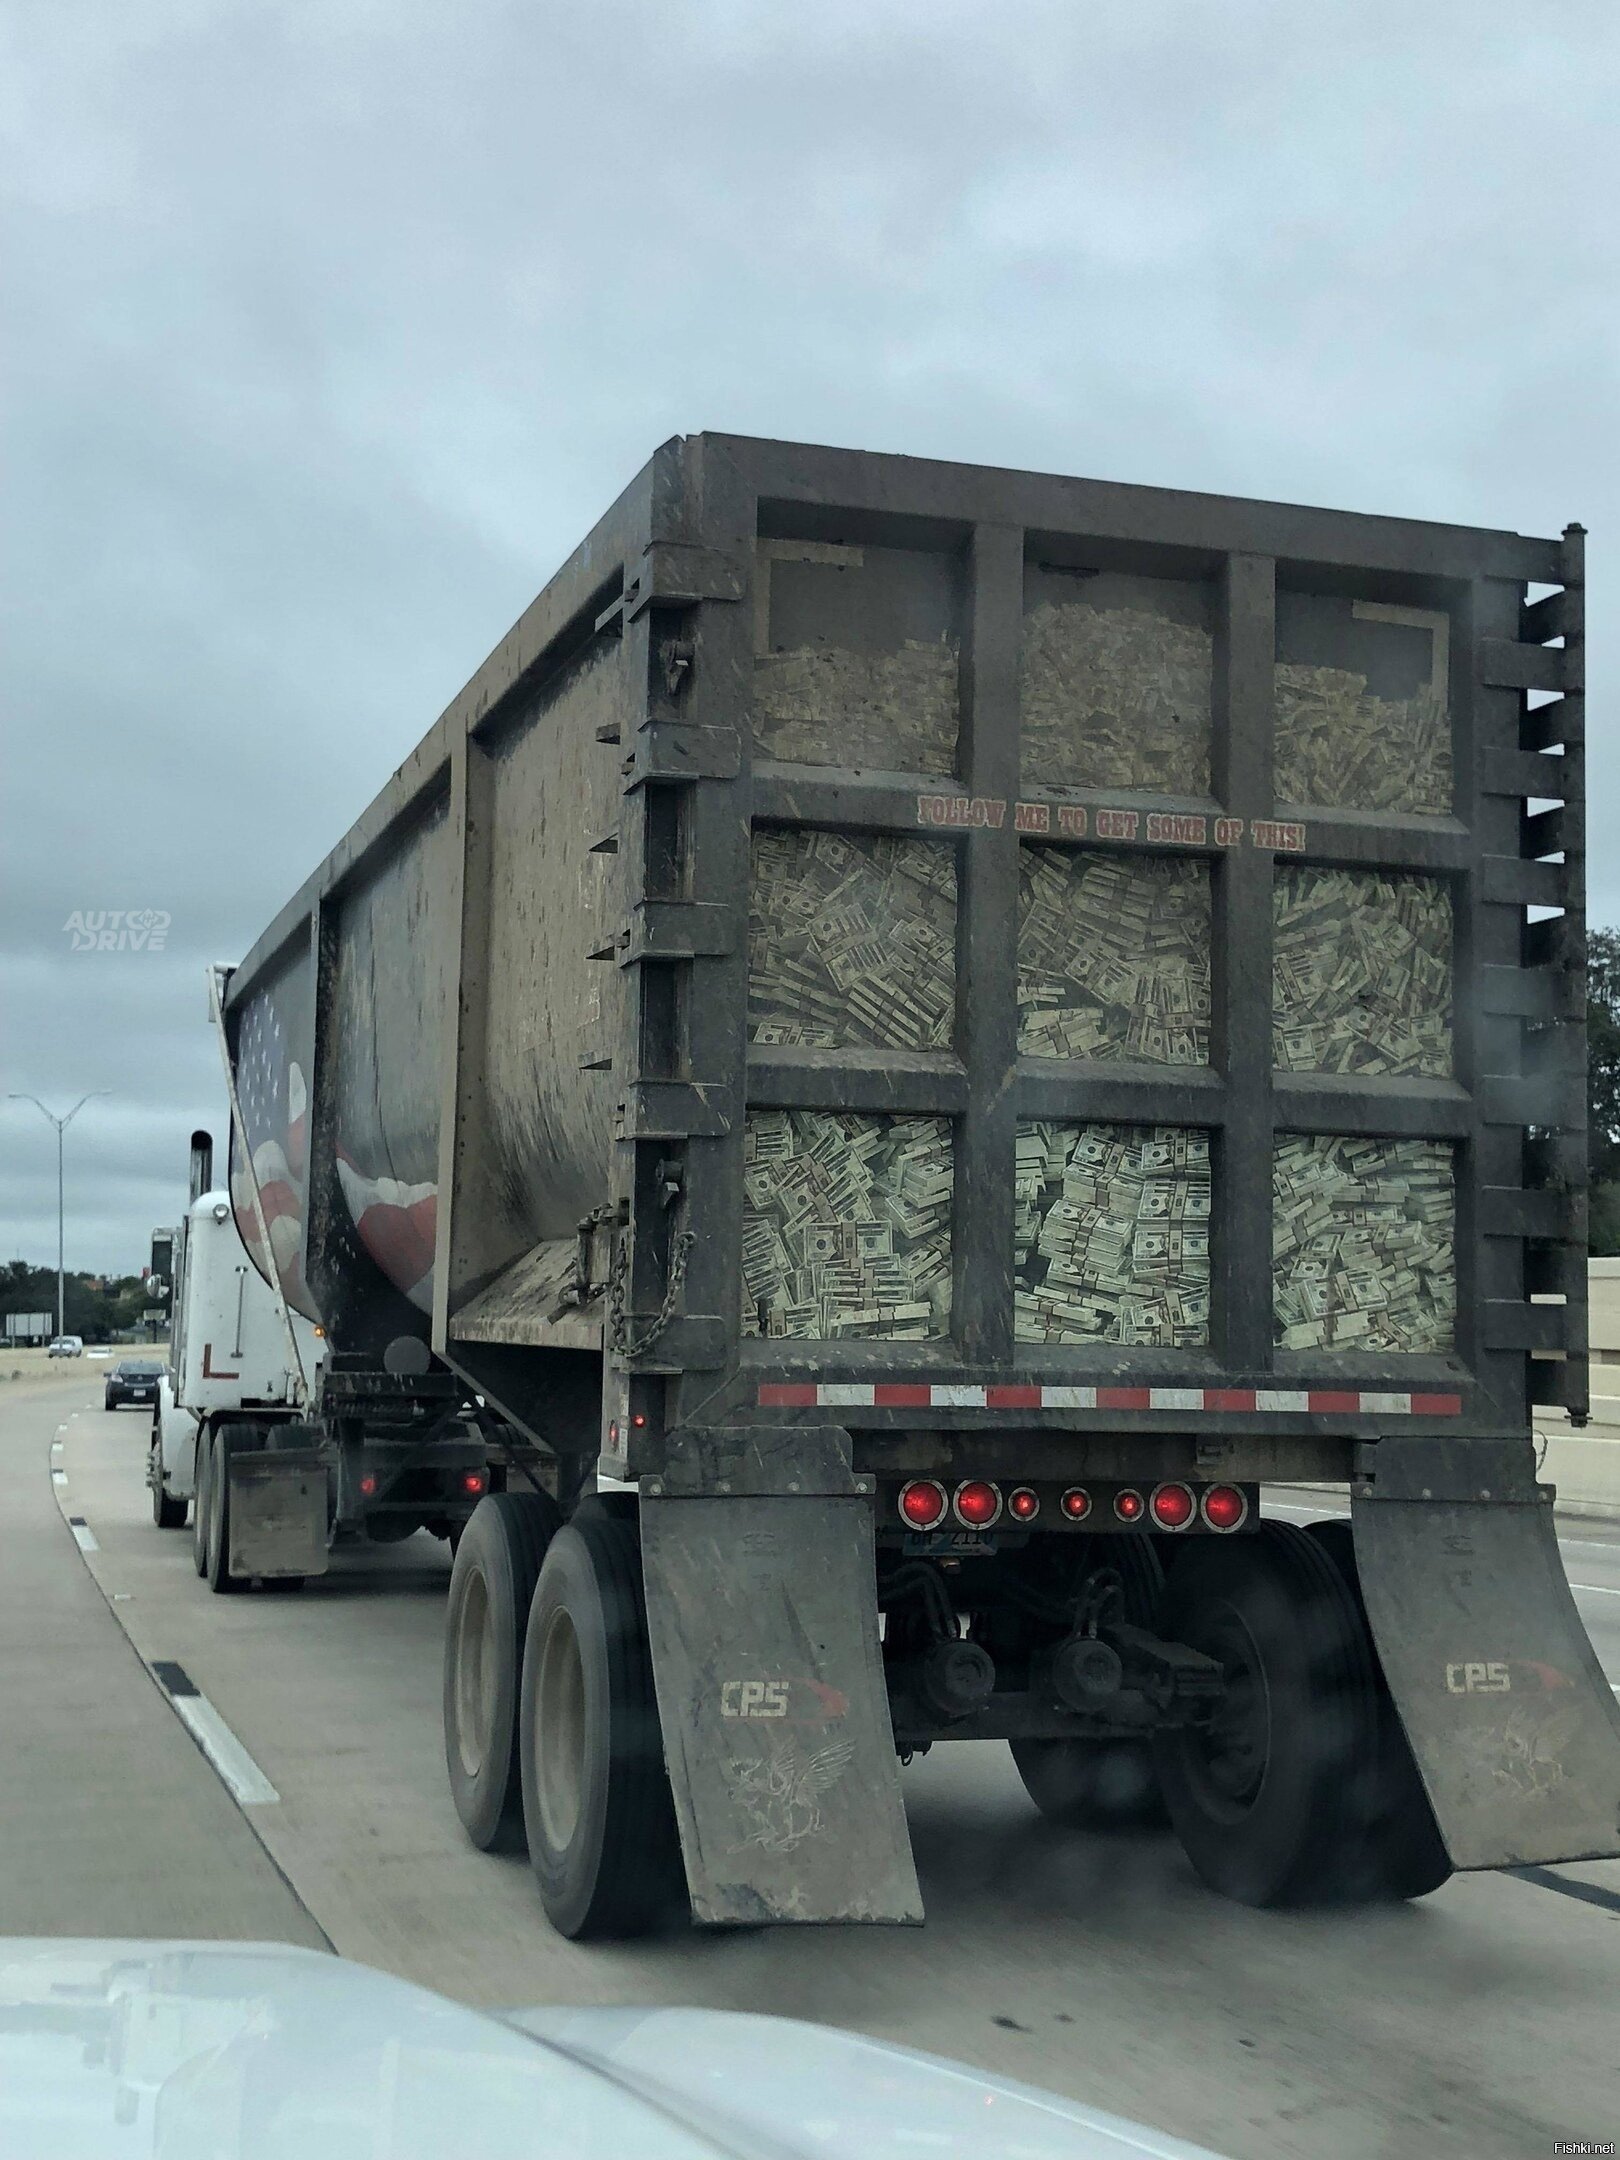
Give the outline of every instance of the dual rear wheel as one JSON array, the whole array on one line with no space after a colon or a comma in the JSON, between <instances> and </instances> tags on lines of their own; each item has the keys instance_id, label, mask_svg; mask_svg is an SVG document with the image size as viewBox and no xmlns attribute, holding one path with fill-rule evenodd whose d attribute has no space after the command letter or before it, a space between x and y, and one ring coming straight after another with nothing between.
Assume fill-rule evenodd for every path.
<instances>
[{"instance_id":1,"label":"dual rear wheel","mask_svg":"<svg viewBox=\"0 0 1620 2160\"><path fill-rule=\"evenodd\" d=\"M456 1810L472 1842L488 1850L527 1849L545 1911L558 1932L577 1939L637 1935L683 1902L684 1888L653 1684L633 1513L604 1498L586 1500L565 1525L554 1502L540 1493L486 1497L468 1522L455 1557L447 1618L443 1700L447 1769Z\"/></svg>"}]
</instances>

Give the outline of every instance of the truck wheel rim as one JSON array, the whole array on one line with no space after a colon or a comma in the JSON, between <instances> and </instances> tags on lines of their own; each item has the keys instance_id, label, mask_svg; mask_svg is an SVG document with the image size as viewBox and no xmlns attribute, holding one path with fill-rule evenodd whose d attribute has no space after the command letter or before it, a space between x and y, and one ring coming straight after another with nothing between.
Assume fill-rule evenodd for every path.
<instances>
[{"instance_id":1,"label":"truck wheel rim","mask_svg":"<svg viewBox=\"0 0 1620 2160\"><path fill-rule=\"evenodd\" d=\"M1271 1708L1263 1661L1253 1637L1238 1614L1229 1608L1212 1615L1207 1630L1200 1630L1199 1648L1218 1659L1226 1674L1226 1688L1210 1720L1188 1729L1187 1750L1192 1780L1209 1814L1234 1821L1249 1813L1262 1786L1271 1749Z\"/></svg>"},{"instance_id":2,"label":"truck wheel rim","mask_svg":"<svg viewBox=\"0 0 1620 2160\"><path fill-rule=\"evenodd\" d=\"M476 1572L470 1576L458 1619L456 1717L458 1750L464 1773L470 1778L478 1777L488 1757L495 1713L495 1686L498 1662L492 1607L485 1578Z\"/></svg>"},{"instance_id":3,"label":"truck wheel rim","mask_svg":"<svg viewBox=\"0 0 1620 2160\"><path fill-rule=\"evenodd\" d=\"M536 1721L536 1788L543 1831L552 1850L562 1852L572 1840L580 1815L584 1757L585 1709L583 1667L577 1635L571 1617L563 1610L551 1613L541 1645Z\"/></svg>"}]
</instances>

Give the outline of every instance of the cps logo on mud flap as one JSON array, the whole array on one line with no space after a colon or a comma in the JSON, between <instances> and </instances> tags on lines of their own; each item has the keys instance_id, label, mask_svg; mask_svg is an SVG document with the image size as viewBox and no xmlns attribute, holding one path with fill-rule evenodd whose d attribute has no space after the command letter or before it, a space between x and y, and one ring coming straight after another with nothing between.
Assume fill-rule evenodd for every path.
<instances>
[{"instance_id":1,"label":"cps logo on mud flap","mask_svg":"<svg viewBox=\"0 0 1620 2160\"><path fill-rule=\"evenodd\" d=\"M1469 1661L1446 1664L1445 1678L1447 1691L1455 1695L1511 1692L1512 1680L1508 1664L1500 1661Z\"/></svg>"},{"instance_id":2,"label":"cps logo on mud flap","mask_svg":"<svg viewBox=\"0 0 1620 2160\"><path fill-rule=\"evenodd\" d=\"M721 1716L730 1719L783 1719L788 1713L789 1683L781 1680L747 1679L732 1679L724 1682L721 1689Z\"/></svg>"}]
</instances>

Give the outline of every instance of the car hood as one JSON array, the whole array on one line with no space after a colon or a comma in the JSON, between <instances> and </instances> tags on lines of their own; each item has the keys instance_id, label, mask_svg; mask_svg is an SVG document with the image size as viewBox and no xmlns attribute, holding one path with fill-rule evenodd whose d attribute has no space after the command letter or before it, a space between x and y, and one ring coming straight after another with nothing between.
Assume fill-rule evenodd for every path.
<instances>
[{"instance_id":1,"label":"car hood","mask_svg":"<svg viewBox=\"0 0 1620 2160\"><path fill-rule=\"evenodd\" d=\"M477 2011L342 1959L280 1945L26 1941L0 1944L0 2151L9 2160L310 2160L439 2160L480 2151L514 2160L753 2160L956 2160L1199 2160L1199 2149L1079 2105L942 2060L799 2021L694 2009Z\"/></svg>"}]
</instances>

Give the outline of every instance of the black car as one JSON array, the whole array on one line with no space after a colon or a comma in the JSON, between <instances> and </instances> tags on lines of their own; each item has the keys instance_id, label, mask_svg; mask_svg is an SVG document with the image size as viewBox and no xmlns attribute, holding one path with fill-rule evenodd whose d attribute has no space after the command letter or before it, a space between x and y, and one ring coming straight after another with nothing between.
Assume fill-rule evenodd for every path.
<instances>
[{"instance_id":1,"label":"black car","mask_svg":"<svg viewBox=\"0 0 1620 2160\"><path fill-rule=\"evenodd\" d=\"M157 1404L159 1381L164 1368L160 1362L126 1359L121 1361L107 1374L103 1407L108 1410L114 1410L128 1403L151 1407Z\"/></svg>"}]
</instances>

